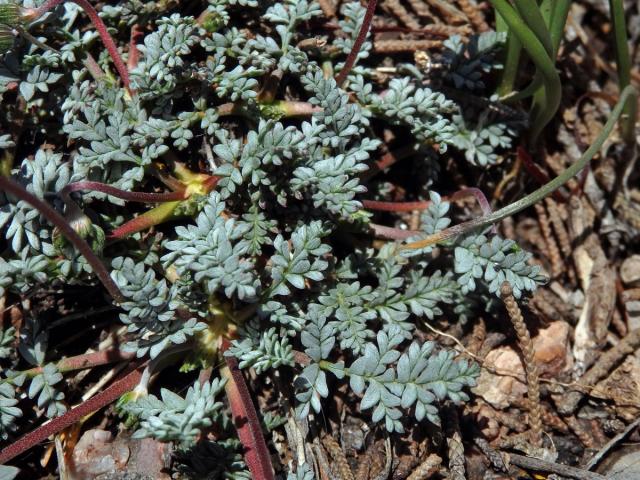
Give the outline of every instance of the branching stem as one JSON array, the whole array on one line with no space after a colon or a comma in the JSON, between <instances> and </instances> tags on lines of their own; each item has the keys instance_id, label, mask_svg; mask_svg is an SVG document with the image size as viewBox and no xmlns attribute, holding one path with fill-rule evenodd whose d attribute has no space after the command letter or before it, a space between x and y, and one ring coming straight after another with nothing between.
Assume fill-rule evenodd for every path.
<instances>
[{"instance_id":1,"label":"branching stem","mask_svg":"<svg viewBox=\"0 0 640 480\"><path fill-rule=\"evenodd\" d=\"M116 45L106 26L93 6L86 0L69 0L80 6L85 12L95 27L111 57L125 87L131 93L129 73ZM37 20L49 11L53 9L67 0L48 0L36 9L32 10L27 13L27 19L31 21Z\"/></svg>"},{"instance_id":2,"label":"branching stem","mask_svg":"<svg viewBox=\"0 0 640 480\"><path fill-rule=\"evenodd\" d=\"M617 103L599 135L593 143L584 153L579 160L567 168L559 175L538 189L523 198L488 215L456 225L418 241L410 243L400 247L402 249L418 249L447 240L469 231L491 225L519 212L550 195L583 169L599 150L612 131L623 112L625 106L628 101L634 101L637 96L636 90L631 86L627 86L623 91Z\"/></svg>"},{"instance_id":3,"label":"branching stem","mask_svg":"<svg viewBox=\"0 0 640 480\"><path fill-rule=\"evenodd\" d=\"M346 79L349 73L355 64L358 54L365 40L369 30L377 4L377 0L368 0L367 7L363 21L355 41L351 50L348 55L343 67L336 78L336 82L338 86L342 85Z\"/></svg>"},{"instance_id":4,"label":"branching stem","mask_svg":"<svg viewBox=\"0 0 640 480\"><path fill-rule=\"evenodd\" d=\"M49 205L45 202L29 192L13 180L6 177L0 176L0 190L7 192L11 195L30 204L37 210L63 234L85 258L98 278L114 300L118 303L124 302L124 297L117 285L110 276L108 271L101 261L84 239L82 239L62 216Z\"/></svg>"}]
</instances>

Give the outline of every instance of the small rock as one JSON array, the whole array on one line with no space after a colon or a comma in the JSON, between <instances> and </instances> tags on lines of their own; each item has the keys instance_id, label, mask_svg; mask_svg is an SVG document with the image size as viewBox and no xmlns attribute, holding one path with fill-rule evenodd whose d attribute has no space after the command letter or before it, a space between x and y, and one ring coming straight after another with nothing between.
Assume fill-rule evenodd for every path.
<instances>
[{"instance_id":1,"label":"small rock","mask_svg":"<svg viewBox=\"0 0 640 480\"><path fill-rule=\"evenodd\" d=\"M620 278L623 283L628 286L635 286L640 285L640 255L636 254L631 256L624 260L620 268Z\"/></svg>"},{"instance_id":2,"label":"small rock","mask_svg":"<svg viewBox=\"0 0 640 480\"><path fill-rule=\"evenodd\" d=\"M571 331L571 327L567 322L561 321L551 322L547 328L540 330L538 334L533 340L535 356L538 367L539 374L544 377L556 377L559 373L564 372L572 368L573 364L573 359L569 349L569 343Z\"/></svg>"},{"instance_id":3,"label":"small rock","mask_svg":"<svg viewBox=\"0 0 640 480\"><path fill-rule=\"evenodd\" d=\"M525 372L519 352L510 347L504 346L493 350L485 357L485 363L488 368L482 370L476 386L472 391L478 395L495 408L504 409L517 401L523 399L527 391L527 385L517 379L520 378L525 379ZM569 342L571 330L569 324L563 321L552 322L546 329L541 329L533 341L536 362L539 373L542 377L553 377L572 368L573 362L569 347ZM502 375L493 374L488 369L497 371Z\"/></svg>"},{"instance_id":4,"label":"small rock","mask_svg":"<svg viewBox=\"0 0 640 480\"><path fill-rule=\"evenodd\" d=\"M527 391L526 385L513 377L524 378L525 372L518 353L510 347L503 346L495 349L488 354L485 359L485 365L489 368L482 370L477 382L477 386L473 389L474 393L480 396L488 403L496 408L502 409L523 398ZM501 375L492 374L488 369L498 371Z\"/></svg>"},{"instance_id":5,"label":"small rock","mask_svg":"<svg viewBox=\"0 0 640 480\"><path fill-rule=\"evenodd\" d=\"M167 465L167 459L170 455L168 444L164 444L149 438L139 440L128 438L113 438L110 432L96 429L85 432L75 446L73 452L72 462L74 473L74 478L89 478L97 480L103 480L136 476L156 480L170 480L169 475L163 471Z\"/></svg>"}]
</instances>

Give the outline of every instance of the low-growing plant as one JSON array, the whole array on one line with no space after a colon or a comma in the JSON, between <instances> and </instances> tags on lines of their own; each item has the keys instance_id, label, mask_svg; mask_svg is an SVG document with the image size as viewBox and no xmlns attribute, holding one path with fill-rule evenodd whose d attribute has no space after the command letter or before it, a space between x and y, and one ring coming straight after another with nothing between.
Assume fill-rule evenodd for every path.
<instances>
[{"instance_id":1,"label":"low-growing plant","mask_svg":"<svg viewBox=\"0 0 640 480\"><path fill-rule=\"evenodd\" d=\"M334 391L347 385L361 412L389 433L400 433L420 422L439 424L439 404L466 402L480 366L420 335L427 325L445 317L467 318L479 302L489 310L497 306L502 283L508 280L517 298L532 292L545 278L526 251L491 231L491 225L545 197L585 166L608 136L633 90L627 86L597 142L565 173L521 200L491 214L482 195L483 216L451 227L454 218L466 218L433 190L439 179L440 157L452 146L473 168L494 165L523 125L495 114L489 98L466 109L465 95L446 94L454 89L489 97L488 79L503 37L488 32L465 46L450 38L442 55L443 68L428 77L413 65L398 65L398 75L388 81L378 82L367 32L376 4L345 3L341 9L340 32L310 48L303 47L322 11L313 0L287 0L266 7L255 0L212 0L194 3L194 17L172 12L166 2L148 2L158 8L137 9L139 1L129 0L110 6L101 20L84 0L78 2L105 38L129 24L146 33L141 44L129 43L127 67L114 44L94 61L101 70L113 60L125 89L82 62L95 48L74 5L64 3L47 22L27 26L39 36L36 43L18 39L1 61L0 91L7 120L22 119L33 141L12 130L0 136L6 177L0 177L0 226L4 235L0 265L0 292L22 301L37 292L75 287L88 292L102 284L126 331L118 338L120 348L87 361L54 360L61 354L47 341L54 328L35 315L24 320L17 349L12 349L10 328L0 338L3 361L12 368L0 378L0 436L10 441L29 426L17 428L26 405L18 400L22 391L53 421L10 445L0 455L2 463L124 393L118 408L136 436L175 442L180 473L198 478L248 478L273 478L273 472L252 400L240 369L252 369L275 382L292 379L293 391L278 390L282 417L293 411L317 430ZM383 175L365 175L382 151L383 129L391 129L409 142L415 167L429 178L418 193L424 206L418 232L376 225L363 200L388 201ZM64 372L135 358L132 371L101 393L93 402L69 410L61 386ZM173 360L185 373L201 371L182 395L150 383ZM20 18L33 21L61 1L48 1ZM407 244L373 244L370 239L386 232L387 237L409 239ZM288 478L313 478L313 471L302 466ZM128 202L159 204L151 209L123 208ZM222 470L206 459L214 456L229 467ZM234 424L220 394L225 388ZM245 448L243 463L233 426Z\"/></svg>"}]
</instances>

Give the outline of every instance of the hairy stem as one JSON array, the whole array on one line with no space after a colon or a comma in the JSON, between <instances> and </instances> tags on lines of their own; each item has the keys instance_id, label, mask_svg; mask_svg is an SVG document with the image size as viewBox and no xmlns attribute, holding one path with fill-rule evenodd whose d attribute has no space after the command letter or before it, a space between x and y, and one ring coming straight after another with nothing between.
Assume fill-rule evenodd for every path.
<instances>
[{"instance_id":1,"label":"hairy stem","mask_svg":"<svg viewBox=\"0 0 640 480\"><path fill-rule=\"evenodd\" d=\"M0 189L30 204L51 223L58 228L67 239L85 258L98 278L114 300L118 303L124 302L124 297L119 288L111 278L106 268L91 248L73 229L63 217L44 201L30 193L20 185L11 179L4 177L0 177Z\"/></svg>"},{"instance_id":2,"label":"hairy stem","mask_svg":"<svg viewBox=\"0 0 640 480\"><path fill-rule=\"evenodd\" d=\"M115 349L107 350L83 354L63 359L56 363L56 368L60 373L91 368L117 362L132 360L136 356L135 352L126 352ZM30 378L34 377L42 372L42 367L37 367L21 372Z\"/></svg>"},{"instance_id":3,"label":"hairy stem","mask_svg":"<svg viewBox=\"0 0 640 480\"><path fill-rule=\"evenodd\" d=\"M363 21L353 46L347 57L347 58L343 67L336 78L336 82L339 87L343 84L352 68L355 64L358 54L365 40L369 30L373 17L377 3L377 0L368 0L367 7Z\"/></svg>"},{"instance_id":4,"label":"hairy stem","mask_svg":"<svg viewBox=\"0 0 640 480\"><path fill-rule=\"evenodd\" d=\"M58 433L64 429L75 423L85 416L96 411L118 399L121 395L135 388L142 375L138 367L124 377L114 383L98 394L62 415L28 433L1 451L0 452L0 464L4 464L19 455L42 442L50 436Z\"/></svg>"},{"instance_id":5,"label":"hairy stem","mask_svg":"<svg viewBox=\"0 0 640 480\"><path fill-rule=\"evenodd\" d=\"M274 475L270 457L251 395L239 366L236 358L232 356L225 356L226 366L220 370L222 375L228 379L225 388L239 438L244 448L244 459L254 479L267 480L274 480ZM225 339L223 343L223 351L229 348L229 342Z\"/></svg>"},{"instance_id":6,"label":"hairy stem","mask_svg":"<svg viewBox=\"0 0 640 480\"><path fill-rule=\"evenodd\" d=\"M65 203L69 198L69 194L73 192L85 190L86 191L97 191L128 201L143 203L158 203L182 200L188 197L185 190L175 192L159 193L132 192L119 189L110 185L99 182L91 181L81 181L68 184L59 192Z\"/></svg>"},{"instance_id":7,"label":"hairy stem","mask_svg":"<svg viewBox=\"0 0 640 480\"><path fill-rule=\"evenodd\" d=\"M401 249L418 249L447 240L471 230L491 225L519 212L550 195L583 169L599 150L612 131L623 112L624 108L628 101L635 101L637 94L636 90L631 86L627 86L623 91L617 103L599 135L593 143L585 152L578 161L573 164L552 180L538 189L523 198L488 215L456 225L418 241L401 246Z\"/></svg>"},{"instance_id":8,"label":"hairy stem","mask_svg":"<svg viewBox=\"0 0 640 480\"><path fill-rule=\"evenodd\" d=\"M131 92L129 74L116 45L106 26L93 6L86 0L69 0L80 6L85 12L95 27L111 57L125 87ZM36 9L28 12L27 19L31 21L36 20L66 0L47 0L45 3Z\"/></svg>"}]
</instances>

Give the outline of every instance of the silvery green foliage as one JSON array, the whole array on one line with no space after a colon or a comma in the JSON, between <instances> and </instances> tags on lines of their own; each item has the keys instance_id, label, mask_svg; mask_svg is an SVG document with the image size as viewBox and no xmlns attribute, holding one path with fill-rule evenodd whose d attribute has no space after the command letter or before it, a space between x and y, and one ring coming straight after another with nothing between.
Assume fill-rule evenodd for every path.
<instances>
[{"instance_id":1,"label":"silvery green foliage","mask_svg":"<svg viewBox=\"0 0 640 480\"><path fill-rule=\"evenodd\" d=\"M176 441L183 450L193 446L197 437L202 429L211 426L214 420L221 415L222 403L215 400L216 396L223 390L225 382L218 379L201 384L198 381L188 389L184 398L166 389L161 389L161 400L153 395L147 395L125 405L125 410L130 414L140 420L139 428L134 434L133 438L142 438L151 437L164 442L171 441Z\"/></svg>"},{"instance_id":2,"label":"silvery green foliage","mask_svg":"<svg viewBox=\"0 0 640 480\"><path fill-rule=\"evenodd\" d=\"M299 403L295 410L300 417L307 417L311 408L318 413L321 408L320 398L328 396L327 376L325 371L320 366L320 362L325 361L328 357L335 344L336 327L328 324L326 317L317 306L312 306L307 314L308 322L305 329L301 334L300 341L305 348L305 352L312 361L295 380L296 388L300 391L295 395Z\"/></svg>"},{"instance_id":3,"label":"silvery green foliage","mask_svg":"<svg viewBox=\"0 0 640 480\"><path fill-rule=\"evenodd\" d=\"M117 257L112 264L112 276L127 300L120 305L125 312L120 314L120 320L128 326L127 331L132 334L132 338L124 345L124 349L136 352L139 357L148 354L154 359L162 350L173 344L182 345L197 332L207 328L205 324L192 317L185 307L182 311L187 314L187 319L180 315L179 310L182 304L177 294L178 290L176 285L169 285L165 279L158 280L154 271L148 268L142 263L135 263L132 258Z\"/></svg>"},{"instance_id":4,"label":"silvery green foliage","mask_svg":"<svg viewBox=\"0 0 640 480\"><path fill-rule=\"evenodd\" d=\"M502 68L501 64L497 61L497 57L506 38L506 34L489 31L471 37L467 43L463 42L460 36L455 35L442 42L445 48L441 60L444 64L447 72L446 77L457 88L463 88L469 90L477 90L486 88L483 79L487 73L493 70Z\"/></svg>"},{"instance_id":5,"label":"silvery green foliage","mask_svg":"<svg viewBox=\"0 0 640 480\"><path fill-rule=\"evenodd\" d=\"M18 468L11 466L4 465L0 465L0 480L12 480L17 477L17 475L21 472Z\"/></svg>"},{"instance_id":6,"label":"silvery green foliage","mask_svg":"<svg viewBox=\"0 0 640 480\"><path fill-rule=\"evenodd\" d=\"M178 239L166 243L166 248L170 252L161 259L168 264L172 263L181 275L189 273L202 285L205 292L210 295L220 291L230 298L237 294L238 299L249 300L255 297L258 284L253 267L253 263L244 258L250 243L242 239L244 229L231 220L224 220L221 215L225 206L216 192L209 197L208 202L196 219L196 224L176 228Z\"/></svg>"},{"instance_id":7,"label":"silvery green foliage","mask_svg":"<svg viewBox=\"0 0 640 480\"><path fill-rule=\"evenodd\" d=\"M40 65L36 65L31 71L29 71L24 79L20 84L19 89L21 94L24 98L28 102L34 99L36 92L47 93L50 91L50 85L54 84L64 76L60 73L51 72L47 67L41 67Z\"/></svg>"},{"instance_id":8,"label":"silvery green foliage","mask_svg":"<svg viewBox=\"0 0 640 480\"><path fill-rule=\"evenodd\" d=\"M29 247L24 247L17 258L13 258L8 261L0 257L0 294L4 294L7 289L25 294L32 288L37 285L41 285L49 280L49 276L48 267L50 263L49 259L43 255L30 253Z\"/></svg>"},{"instance_id":9,"label":"silvery green foliage","mask_svg":"<svg viewBox=\"0 0 640 480\"><path fill-rule=\"evenodd\" d=\"M388 432L404 432L402 409L414 408L414 417L419 421L425 418L439 424L438 410L433 403L447 399L457 403L468 400L468 396L463 391L464 387L474 385L480 368L476 364L454 359L454 353L449 351L434 352L435 345L431 342L421 344L414 342L402 353L398 348L406 339L399 327L377 333L376 342L367 342L363 354L347 367L342 362L331 364L326 360L335 344L334 330L327 326L325 317L317 316L314 323L303 334L302 341L312 362L297 379L302 391L296 396L300 403L297 410L300 416L307 416L310 408L320 412L319 398L328 396L326 372L331 372L338 378L348 377L352 391L362 396L360 410L372 409L372 421L377 422L383 421Z\"/></svg>"},{"instance_id":10,"label":"silvery green foliage","mask_svg":"<svg viewBox=\"0 0 640 480\"><path fill-rule=\"evenodd\" d=\"M344 18L338 22L341 29L346 35L343 37L338 37L334 43L346 56L351 51L365 16L366 8L359 2L347 2L342 4L340 13ZM368 57L373 46L370 40L371 32L367 32L367 38L362 45L356 57L356 62L355 67L349 75L363 73L367 70L361 65L357 65L363 60ZM342 67L344 62L340 62L335 68L339 71Z\"/></svg>"},{"instance_id":11,"label":"silvery green foliage","mask_svg":"<svg viewBox=\"0 0 640 480\"><path fill-rule=\"evenodd\" d=\"M171 91L175 87L183 69L184 63L183 57L189 54L192 47L199 42L198 28L193 17L182 17L178 14L174 14L169 17L163 17L156 22L157 30L144 38L144 45L139 46L141 60L136 68L132 73L133 80L137 82L134 88L139 88L143 94L147 90Z\"/></svg>"},{"instance_id":12,"label":"silvery green foliage","mask_svg":"<svg viewBox=\"0 0 640 480\"><path fill-rule=\"evenodd\" d=\"M319 5L315 2L307 0L286 0L282 3L277 3L269 7L266 12L265 18L276 25L276 30L280 38L280 46L273 51L278 58L279 56L277 67L283 71L299 72L305 67L306 55L297 48L291 45L297 27L301 22L310 20L312 17L322 14Z\"/></svg>"},{"instance_id":13,"label":"silvery green foliage","mask_svg":"<svg viewBox=\"0 0 640 480\"><path fill-rule=\"evenodd\" d=\"M312 467L311 467L306 463L298 466L295 473L289 472L287 476L287 480L312 480L315 478Z\"/></svg>"},{"instance_id":14,"label":"silvery green foliage","mask_svg":"<svg viewBox=\"0 0 640 480\"><path fill-rule=\"evenodd\" d=\"M339 23L342 33L330 36L325 51L297 47L315 33L307 27L321 12L316 2L305 0L263 3L252 0L210 0L188 10L193 17L166 11L171 2L124 0L101 11L123 47L129 38L122 25L144 25L145 37L139 41L140 58L131 73L134 97L107 78L95 81L81 63L95 41L75 6L50 19L47 42L60 50L60 55L29 46L25 52L10 52L0 61L0 92L13 81L35 109L53 126L46 138L61 149L55 153L32 150L36 158L12 173L26 187L64 213L57 194L71 179L100 181L128 191L158 191L164 188L154 173L171 174L175 157L191 170L221 177L213 193L192 196L175 217L148 232L112 242L102 254L126 300L118 306L121 320L128 326L124 347L159 362L164 354L192 348L216 329L240 327L228 353L238 358L241 366L268 376L274 368L295 375L297 413L303 417L319 412L336 387L349 384L363 411L392 431L404 431L406 418L438 422L437 405L441 400L465 401L464 387L472 385L478 368L429 342L414 341L424 324L454 314L492 293L503 277L513 281L518 291L531 291L539 280L537 269L527 266L528 255L500 239L477 235L439 245L436 260L433 246L399 255L393 245L367 249L370 213L363 211L361 199L387 195L384 178L367 179L366 172L381 155L382 130L390 130L418 152L430 152L432 164L437 161L433 146L457 145L476 166L496 163L495 149L508 147L512 133L487 113L474 111L469 118L456 115L464 107L437 87L463 79L463 88L480 88L492 48L488 36L467 47L451 42L451 66L434 81L407 68L385 84L372 81L371 42L366 41L345 84L339 87L326 68L329 62L338 73L359 31L365 10L358 2L343 3ZM10 241L0 260L0 288L21 294L60 279L91 283L82 260L53 257L52 228L34 211L14 199L1 197L0 229ZM138 434L191 447L198 432L220 419L222 405L214 399L223 385L220 380L191 387L184 398L163 389L159 398L149 395L125 407L140 423ZM237 445L201 441L187 470L195 478L247 478ZM149 206L122 208L125 202L100 192L75 192L74 199L107 233ZM46 333L35 329L20 342L24 357L43 368L30 396L60 400L50 387L59 385L59 373L45 362ZM424 234L438 233L450 224L449 204L430 191L431 206L420 215ZM10 433L19 414L12 384L0 382L0 433ZM286 97L314 107L313 114L293 115L278 102ZM313 473L302 465L290 479L311 480ZM309 361L303 368L294 362L294 351L303 349ZM113 71L112 61L104 54L96 59L104 71ZM1 135L0 148L12 148L11 137ZM436 181L430 169L425 187ZM413 166L425 174L424 161ZM34 139L42 134L30 127Z\"/></svg>"},{"instance_id":15,"label":"silvery green foliage","mask_svg":"<svg viewBox=\"0 0 640 480\"><path fill-rule=\"evenodd\" d=\"M270 297L287 295L291 293L290 287L305 289L305 280L320 281L324 278L323 272L328 267L328 263L320 258L330 251L330 247L322 242L322 237L327 233L319 221L299 227L291 234L290 243L280 234L274 240L273 245L276 253L271 257L271 275L273 282L269 290Z\"/></svg>"},{"instance_id":16,"label":"silvery green foliage","mask_svg":"<svg viewBox=\"0 0 640 480\"><path fill-rule=\"evenodd\" d=\"M501 239L498 235L490 239L483 234L470 234L463 239L455 249L455 259L454 264L455 272L460 275L458 281L462 288L463 293L473 292L477 287L476 280L482 280L489 292L499 295L500 288L505 280L509 282L513 289L514 296L519 299L524 292L533 292L538 284L545 280L538 265L532 266L528 263L532 255L520 249L514 241Z\"/></svg>"},{"instance_id":17,"label":"silvery green foliage","mask_svg":"<svg viewBox=\"0 0 640 480\"><path fill-rule=\"evenodd\" d=\"M67 407L62 401L65 395L53 386L57 384L63 379L62 375L54 364L50 363L42 367L42 372L36 375L31 381L28 391L29 398L34 399L37 397L37 404L38 408L44 409L47 417L52 418L59 416L67 411Z\"/></svg>"},{"instance_id":18,"label":"silvery green foliage","mask_svg":"<svg viewBox=\"0 0 640 480\"><path fill-rule=\"evenodd\" d=\"M15 342L16 330L13 326L8 328L0 330L0 359L8 358L12 354L13 350L12 346Z\"/></svg>"},{"instance_id":19,"label":"silvery green foliage","mask_svg":"<svg viewBox=\"0 0 640 480\"><path fill-rule=\"evenodd\" d=\"M477 166L484 167L496 164L500 159L499 150L510 148L515 134L515 129L505 122L499 121L489 121L489 116L485 113L475 121L475 125L461 115L454 116L455 129L456 133L451 142L455 147L463 151L466 159L470 163Z\"/></svg>"},{"instance_id":20,"label":"silvery green foliage","mask_svg":"<svg viewBox=\"0 0 640 480\"><path fill-rule=\"evenodd\" d=\"M22 412L18 406L17 408L18 400L15 398L16 394L15 389L11 383L3 379L0 379L0 439L5 440L8 438L9 434L15 431L17 419L22 416Z\"/></svg>"},{"instance_id":21,"label":"silvery green foliage","mask_svg":"<svg viewBox=\"0 0 640 480\"><path fill-rule=\"evenodd\" d=\"M450 143L455 129L447 115L455 111L455 104L449 100L441 93L432 91L428 88L417 88L408 77L393 79L389 84L389 89L382 95L372 95L371 100L371 109L375 112L389 120L392 124L400 124L410 128L413 134L420 142L441 144L445 146Z\"/></svg>"},{"instance_id":22,"label":"silvery green foliage","mask_svg":"<svg viewBox=\"0 0 640 480\"><path fill-rule=\"evenodd\" d=\"M28 245L33 253L42 253L48 256L55 256L55 251L52 244L52 228L43 218L38 211L29 204L21 200L19 201L5 194L0 194L0 226L14 253L20 253L24 246ZM70 181L71 171L68 163L64 162L61 154L56 154L49 150L39 149L32 160L28 159L23 160L20 167L12 172L14 179L24 186L31 193L43 200L48 192L58 192Z\"/></svg>"},{"instance_id":23,"label":"silvery green foliage","mask_svg":"<svg viewBox=\"0 0 640 480\"><path fill-rule=\"evenodd\" d=\"M258 323L246 325L240 334L244 338L240 341L234 340L227 354L236 357L239 361L239 368L253 367L259 375L269 369L274 369L284 365L287 366L293 366L294 362L293 355L293 348L288 337L279 333L277 328L273 327L265 332L260 332Z\"/></svg>"},{"instance_id":24,"label":"silvery green foliage","mask_svg":"<svg viewBox=\"0 0 640 480\"><path fill-rule=\"evenodd\" d=\"M45 411L47 417L52 418L63 414L67 409L63 401L65 395L54 386L64 378L53 363L44 364L48 345L48 332L44 327L41 322L33 317L27 317L25 322L20 331L20 342L18 346L18 351L29 364L41 368L41 371L32 378L27 392L30 399L37 399L37 406Z\"/></svg>"}]
</instances>

